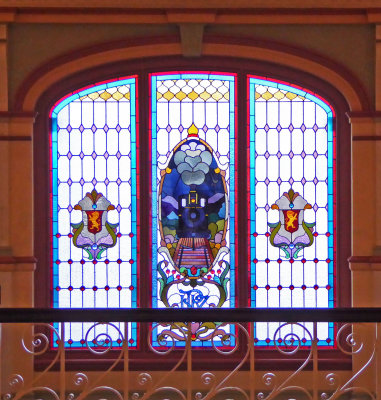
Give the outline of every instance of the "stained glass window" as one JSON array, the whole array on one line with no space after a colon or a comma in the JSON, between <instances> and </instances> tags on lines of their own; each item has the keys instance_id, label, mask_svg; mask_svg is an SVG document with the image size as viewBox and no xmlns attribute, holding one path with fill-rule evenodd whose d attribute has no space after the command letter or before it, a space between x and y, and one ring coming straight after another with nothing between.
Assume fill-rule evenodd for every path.
<instances>
[{"instance_id":1,"label":"stained glass window","mask_svg":"<svg viewBox=\"0 0 381 400\"><path fill-rule=\"evenodd\" d=\"M250 221L251 307L334 307L334 288L335 254L334 229L335 201L334 195L335 177L335 136L333 126L334 113L329 104L315 94L301 88L254 76L248 78L249 92L249 119L250 141L249 148L250 170ZM256 323L256 337L259 344L269 345L279 324L273 323ZM333 344L333 325L320 323L318 327L319 345Z\"/></svg>"},{"instance_id":2,"label":"stained glass window","mask_svg":"<svg viewBox=\"0 0 381 400\"><path fill-rule=\"evenodd\" d=\"M136 271L137 249L137 203L136 153L136 77L129 77L110 82L96 84L71 94L61 100L53 107L51 115L52 124L51 149L53 268L53 308L114 308L135 307L137 299L137 276ZM108 328L98 325L85 336L92 323L66 323L65 328L65 342L72 347L85 346L87 340L91 346L97 335L108 334L115 345L120 344L120 335L117 329ZM130 324L128 328L128 337L131 345L136 344L136 325ZM124 334L124 325L117 323L116 327Z\"/></svg>"},{"instance_id":3,"label":"stained glass window","mask_svg":"<svg viewBox=\"0 0 381 400\"><path fill-rule=\"evenodd\" d=\"M251 290L241 299L252 307L335 307L335 136L333 107L316 94L297 86L257 76L248 76L246 89L248 108L240 112L241 119L247 111L248 131L237 131L238 121L236 94L238 81L236 73L200 72L169 72L149 75L150 90L141 101L150 103L150 114L142 116L149 121L150 133L150 170L145 165L137 175L137 77L133 76L93 85L70 94L58 102L51 111L52 259L53 307L91 308L95 307L126 308L137 306L138 240L152 240L152 303L142 306L192 308L233 308L244 303L236 303L237 274L249 274ZM86 337L90 324L65 324L67 346L82 347L99 334L108 334L116 346L120 343L119 332L108 332L99 325ZM146 179L151 178L151 210L151 225L138 230L137 209L140 179ZM249 269L237 267L237 226L246 226L249 239ZM200 324L192 322L193 345L201 347L211 346L210 334L218 322ZM279 323L260 323L255 326L255 338L259 345L270 345ZM319 345L333 345L334 325L321 323L318 327ZM182 333L188 326L160 327L158 333L168 332L175 338L176 346L183 346ZM237 151L246 147L248 168L241 177L237 173ZM130 346L137 346L137 325L127 326ZM236 208L248 204L248 221L238 221ZM236 192L239 178L247 182L248 194ZM154 346L161 346L160 335L152 337ZM225 326L224 333L232 332L233 327ZM116 324L117 329L124 330L124 324ZM225 345L215 340L214 345Z\"/></svg>"},{"instance_id":4,"label":"stained glass window","mask_svg":"<svg viewBox=\"0 0 381 400\"><path fill-rule=\"evenodd\" d=\"M151 75L152 136L152 233L153 255L152 259L153 283L153 307L180 307L184 308L235 307L235 203L235 75L208 73L185 73L181 74ZM210 327L192 325L195 345L210 345L210 341L205 341L210 333Z\"/></svg>"}]
</instances>

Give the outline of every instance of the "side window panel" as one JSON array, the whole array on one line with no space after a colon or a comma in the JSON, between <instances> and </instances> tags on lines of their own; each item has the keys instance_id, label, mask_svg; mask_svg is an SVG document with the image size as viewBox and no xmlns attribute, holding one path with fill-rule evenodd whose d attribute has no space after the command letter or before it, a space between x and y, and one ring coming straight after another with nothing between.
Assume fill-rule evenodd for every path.
<instances>
[{"instance_id":1,"label":"side window panel","mask_svg":"<svg viewBox=\"0 0 381 400\"><path fill-rule=\"evenodd\" d=\"M252 307L334 307L335 243L335 202L334 194L335 175L335 136L333 128L333 111L327 102L306 90L258 77L249 77L249 114L250 210L251 303ZM259 323L255 325L258 343L266 345L273 336L279 324ZM321 344L333 343L333 326L319 323L318 334Z\"/></svg>"},{"instance_id":2,"label":"side window panel","mask_svg":"<svg viewBox=\"0 0 381 400\"><path fill-rule=\"evenodd\" d=\"M58 102L51 112L52 125L51 148L52 219L53 255L52 265L53 289L53 308L112 308L137 307L137 203L136 156L136 78L131 77L86 88L70 95ZM107 334L117 346L120 338L119 328L124 335L124 324L116 324L114 329L108 327L106 333L100 324L87 333L92 323L66 323L65 328L65 339L68 346L80 347L92 342L98 333ZM136 341L136 325L129 325L128 333L132 346Z\"/></svg>"}]
</instances>

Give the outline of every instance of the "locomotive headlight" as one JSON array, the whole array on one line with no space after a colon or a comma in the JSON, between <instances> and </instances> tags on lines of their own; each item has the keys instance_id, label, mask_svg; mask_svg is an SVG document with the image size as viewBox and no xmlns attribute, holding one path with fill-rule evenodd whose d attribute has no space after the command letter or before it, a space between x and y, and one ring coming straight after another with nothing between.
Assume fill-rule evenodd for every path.
<instances>
[{"instance_id":1,"label":"locomotive headlight","mask_svg":"<svg viewBox=\"0 0 381 400\"><path fill-rule=\"evenodd\" d=\"M206 209L207 202L205 197L201 197L197 191L190 191L188 195L184 195L179 198L179 204L181 204L179 211L179 227L177 233L178 237L202 237L207 238L211 235L208 229L208 219Z\"/></svg>"}]
</instances>

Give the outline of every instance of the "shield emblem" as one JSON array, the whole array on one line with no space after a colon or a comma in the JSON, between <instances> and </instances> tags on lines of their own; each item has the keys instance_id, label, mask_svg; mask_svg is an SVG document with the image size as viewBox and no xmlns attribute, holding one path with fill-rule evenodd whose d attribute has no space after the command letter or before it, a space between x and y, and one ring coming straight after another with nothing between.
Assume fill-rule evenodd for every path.
<instances>
[{"instance_id":1,"label":"shield emblem","mask_svg":"<svg viewBox=\"0 0 381 400\"><path fill-rule=\"evenodd\" d=\"M104 251L108 248L115 246L117 240L116 231L119 224L112 224L107 221L107 212L116 208L102 195L95 190L87 194L73 209L82 211L82 221L78 223L71 223L73 230L73 242L74 246L85 250L90 260L99 259Z\"/></svg>"},{"instance_id":2,"label":"shield emblem","mask_svg":"<svg viewBox=\"0 0 381 400\"><path fill-rule=\"evenodd\" d=\"M102 229L102 217L103 211L99 210L100 211L87 211L86 209L86 212L88 220L87 228L90 233L95 234L99 233Z\"/></svg>"},{"instance_id":3,"label":"shield emblem","mask_svg":"<svg viewBox=\"0 0 381 400\"><path fill-rule=\"evenodd\" d=\"M293 258L297 258L300 251L306 247L311 246L314 241L313 230L316 222L310 223L304 221L304 211L313 207L298 193L291 189L287 192L284 192L282 196L270 207L274 210L278 210L280 220L276 223L268 223L271 233L269 239L272 246L277 247L283 251L287 259Z\"/></svg>"},{"instance_id":4,"label":"shield emblem","mask_svg":"<svg viewBox=\"0 0 381 400\"><path fill-rule=\"evenodd\" d=\"M293 210L290 209L286 210L282 210L284 215L284 227L287 232L292 233L296 232L298 230L299 226L299 216L300 210Z\"/></svg>"}]
</instances>

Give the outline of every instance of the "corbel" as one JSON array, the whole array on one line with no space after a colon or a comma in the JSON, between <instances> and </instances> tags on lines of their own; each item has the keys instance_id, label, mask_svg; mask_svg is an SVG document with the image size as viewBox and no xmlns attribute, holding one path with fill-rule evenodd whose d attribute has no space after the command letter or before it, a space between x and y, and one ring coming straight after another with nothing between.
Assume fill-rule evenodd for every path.
<instances>
[{"instance_id":1,"label":"corbel","mask_svg":"<svg viewBox=\"0 0 381 400\"><path fill-rule=\"evenodd\" d=\"M181 45L182 53L184 57L200 57L202 54L203 37L204 29L205 25L200 23L183 23L179 25L180 31Z\"/></svg>"}]
</instances>

